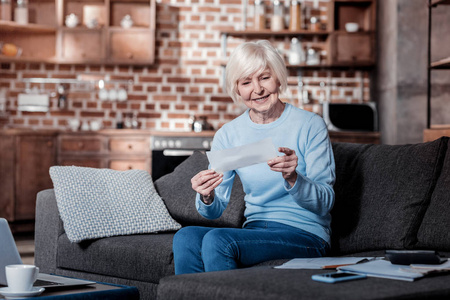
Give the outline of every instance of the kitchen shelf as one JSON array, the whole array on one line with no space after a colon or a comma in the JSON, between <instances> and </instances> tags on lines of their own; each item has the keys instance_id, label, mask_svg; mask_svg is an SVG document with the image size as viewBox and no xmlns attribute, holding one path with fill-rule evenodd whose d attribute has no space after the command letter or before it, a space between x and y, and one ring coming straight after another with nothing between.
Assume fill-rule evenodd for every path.
<instances>
[{"instance_id":1,"label":"kitchen shelf","mask_svg":"<svg viewBox=\"0 0 450 300\"><path fill-rule=\"evenodd\" d=\"M431 122L432 117L431 114L432 98L431 91L432 87L431 78L431 71L436 70L450 70L450 56L433 62L431 60L431 45L432 23L432 15L433 9L440 5L450 5L450 0L428 0L428 39L427 43L428 49L428 57L427 80L427 109L426 128L423 133L424 137L424 141L429 141L443 135L448 135L450 124L436 125L432 125Z\"/></svg>"},{"instance_id":2,"label":"kitchen shelf","mask_svg":"<svg viewBox=\"0 0 450 300\"><path fill-rule=\"evenodd\" d=\"M432 6L443 5L450 5L450 0L432 0L430 5Z\"/></svg>"},{"instance_id":3,"label":"kitchen shelf","mask_svg":"<svg viewBox=\"0 0 450 300\"><path fill-rule=\"evenodd\" d=\"M3 33L56 33L57 29L55 26L51 26L38 24L17 24L16 22L10 21L0 21L0 32Z\"/></svg>"},{"instance_id":4,"label":"kitchen shelf","mask_svg":"<svg viewBox=\"0 0 450 300\"><path fill-rule=\"evenodd\" d=\"M296 31L284 30L278 31L274 31L267 29L265 30L238 30L222 31L221 34L239 37L253 37L276 36L327 36L332 32L319 30L318 31L304 30Z\"/></svg>"},{"instance_id":5,"label":"kitchen shelf","mask_svg":"<svg viewBox=\"0 0 450 300\"><path fill-rule=\"evenodd\" d=\"M37 11L35 18L37 24L32 23L24 25L9 21L0 21L0 27L1 41L13 44L22 49L21 57L13 57L0 55L0 62L41 62L55 64L70 64L81 65L85 64L102 65L153 65L155 60L156 28L156 0L51 0L45 1L45 5L38 5L32 2L28 3ZM80 23L74 28L65 27L65 17L74 12L78 17ZM130 15L134 22L133 28L120 28L120 23L125 15ZM96 28L89 28L84 24L96 17L100 25ZM36 47L36 45L45 45L45 47Z\"/></svg>"},{"instance_id":6,"label":"kitchen shelf","mask_svg":"<svg viewBox=\"0 0 450 300\"><path fill-rule=\"evenodd\" d=\"M430 66L433 69L450 69L450 57L449 57L442 59L438 61L432 62Z\"/></svg>"}]
</instances>

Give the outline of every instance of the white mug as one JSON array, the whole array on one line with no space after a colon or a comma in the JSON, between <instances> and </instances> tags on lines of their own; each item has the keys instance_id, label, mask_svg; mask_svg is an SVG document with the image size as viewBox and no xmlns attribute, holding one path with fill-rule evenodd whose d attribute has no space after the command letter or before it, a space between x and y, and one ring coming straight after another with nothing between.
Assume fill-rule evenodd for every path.
<instances>
[{"instance_id":1,"label":"white mug","mask_svg":"<svg viewBox=\"0 0 450 300\"><path fill-rule=\"evenodd\" d=\"M39 268L33 265L17 264L15 265L9 265L5 267L6 277L8 285L9 290L15 292L20 292L31 291L34 283L39 273Z\"/></svg>"}]
</instances>

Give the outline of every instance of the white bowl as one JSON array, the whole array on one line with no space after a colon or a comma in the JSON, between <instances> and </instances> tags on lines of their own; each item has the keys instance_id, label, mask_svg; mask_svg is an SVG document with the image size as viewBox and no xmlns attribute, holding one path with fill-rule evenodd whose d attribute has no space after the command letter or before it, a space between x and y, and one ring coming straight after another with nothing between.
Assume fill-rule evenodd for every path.
<instances>
[{"instance_id":1,"label":"white bowl","mask_svg":"<svg viewBox=\"0 0 450 300\"><path fill-rule=\"evenodd\" d=\"M357 23L350 22L345 24L345 28L347 32L357 32L359 28L359 27L358 23Z\"/></svg>"}]
</instances>

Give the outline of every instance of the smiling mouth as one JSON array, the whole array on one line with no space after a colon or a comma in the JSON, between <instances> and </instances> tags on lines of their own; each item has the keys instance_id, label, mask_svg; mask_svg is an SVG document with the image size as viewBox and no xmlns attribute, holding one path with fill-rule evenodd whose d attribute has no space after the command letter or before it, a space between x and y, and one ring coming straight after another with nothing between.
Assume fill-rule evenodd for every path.
<instances>
[{"instance_id":1,"label":"smiling mouth","mask_svg":"<svg viewBox=\"0 0 450 300\"><path fill-rule=\"evenodd\" d=\"M269 94L265 96L260 98L252 99L254 101L258 101L256 102L261 101L262 101L266 99L271 95Z\"/></svg>"}]
</instances>

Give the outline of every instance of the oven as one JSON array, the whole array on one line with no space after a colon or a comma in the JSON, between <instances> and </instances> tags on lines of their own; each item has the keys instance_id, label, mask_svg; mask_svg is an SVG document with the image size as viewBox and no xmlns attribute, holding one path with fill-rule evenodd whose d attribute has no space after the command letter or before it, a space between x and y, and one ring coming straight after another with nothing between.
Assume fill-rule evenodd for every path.
<instances>
[{"instance_id":1,"label":"oven","mask_svg":"<svg viewBox=\"0 0 450 300\"><path fill-rule=\"evenodd\" d=\"M196 150L206 151L210 150L213 138L212 136L171 136L152 136L151 147L152 151L151 170L152 178L154 181L167 174L172 172L175 168L177 166L191 155Z\"/></svg>"}]
</instances>

